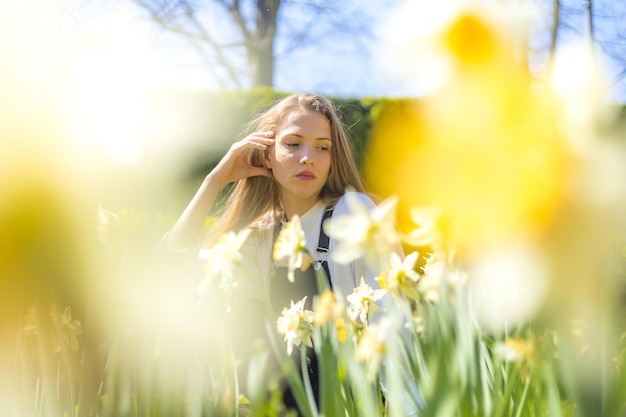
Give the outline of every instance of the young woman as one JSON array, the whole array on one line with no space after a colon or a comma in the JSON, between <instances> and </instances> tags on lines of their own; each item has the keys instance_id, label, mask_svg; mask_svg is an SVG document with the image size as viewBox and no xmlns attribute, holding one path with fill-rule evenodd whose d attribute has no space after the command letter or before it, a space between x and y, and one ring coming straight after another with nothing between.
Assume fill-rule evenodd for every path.
<instances>
[{"instance_id":1,"label":"young woman","mask_svg":"<svg viewBox=\"0 0 626 417\"><path fill-rule=\"evenodd\" d=\"M372 200L363 193L363 186L353 158L347 136L332 104L327 98L313 94L299 94L284 98L254 119L251 126L254 131L232 145L221 161L206 177L193 198L166 237L166 245L172 249L182 249L197 242L207 215L212 208L221 190L230 183L236 182L219 214L219 219L204 241L204 246L211 246L225 231L237 231L249 227L252 231L241 249L246 272L239 277L242 299L233 316L240 318L238 329L233 335L234 345L249 346L254 329L244 327L246 323L256 323L244 317L255 315L253 299L264 298L269 299L276 315L285 307L289 307L289 299L296 301L316 290L310 285L315 279L297 279L293 285L279 275L272 259L272 250L277 229L296 215L300 217L306 240L306 247L318 261L327 260L327 273L331 287L346 296L358 286L362 276L373 289L379 287L374 279L377 271L370 271L361 259L346 265L334 263L327 253L333 253L334 241L326 237L326 245L321 221L330 216L341 216L348 212L345 195L350 190L369 207L374 207ZM317 251L320 245L329 251Z\"/></svg>"},{"instance_id":2,"label":"young woman","mask_svg":"<svg viewBox=\"0 0 626 417\"><path fill-rule=\"evenodd\" d=\"M205 220L220 191L231 182L237 182L218 215L219 220L204 240L203 247L214 243L226 230L238 231L248 226L254 231L242 249L250 277L261 277L265 289L271 274L274 228L298 214L306 235L307 249L315 256L321 228L321 221L327 207L334 207L333 217L348 213L345 197L347 191L352 190L369 208L375 205L363 192L364 188L351 151L347 136L332 104L327 98L314 94L298 94L281 99L251 122L254 132L233 144L221 161L206 177L193 198L166 237L166 246L171 249L181 249L197 243ZM351 293L363 276L369 285L377 287L374 277L377 271L368 271L364 262L358 260L346 265L335 264L329 257L330 283L345 295ZM331 254L335 243L331 238L328 248Z\"/></svg>"}]
</instances>

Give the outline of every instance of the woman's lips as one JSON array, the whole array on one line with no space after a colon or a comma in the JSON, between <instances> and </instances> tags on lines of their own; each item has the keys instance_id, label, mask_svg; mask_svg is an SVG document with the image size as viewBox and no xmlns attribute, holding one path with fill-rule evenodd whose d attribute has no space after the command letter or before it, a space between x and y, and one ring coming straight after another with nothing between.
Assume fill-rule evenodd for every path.
<instances>
[{"instance_id":1,"label":"woman's lips","mask_svg":"<svg viewBox=\"0 0 626 417\"><path fill-rule=\"evenodd\" d=\"M297 179L308 181L314 180L317 177L310 171L300 171L296 176Z\"/></svg>"}]
</instances>

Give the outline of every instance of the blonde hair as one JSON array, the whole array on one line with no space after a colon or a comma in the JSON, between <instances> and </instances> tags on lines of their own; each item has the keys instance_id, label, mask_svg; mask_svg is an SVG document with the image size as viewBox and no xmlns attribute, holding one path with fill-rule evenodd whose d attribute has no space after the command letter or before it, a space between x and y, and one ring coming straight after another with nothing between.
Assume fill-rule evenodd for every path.
<instances>
[{"instance_id":1,"label":"blonde hair","mask_svg":"<svg viewBox=\"0 0 626 417\"><path fill-rule=\"evenodd\" d=\"M350 147L349 139L331 101L321 95L305 93L292 95L279 100L252 119L248 126L248 134L254 131L269 131L278 129L287 115L296 110L311 110L322 114L329 122L332 140L330 169L327 181L320 192L319 197L330 204L338 200L348 189L364 192L363 184ZM237 231L247 227L273 226L283 215L283 209L280 200L279 185L273 177L255 176L238 181L227 197L220 211L218 220L207 236L205 245L212 243L223 233L230 230ZM265 154L259 150L252 150L247 158L252 166L263 167Z\"/></svg>"}]
</instances>

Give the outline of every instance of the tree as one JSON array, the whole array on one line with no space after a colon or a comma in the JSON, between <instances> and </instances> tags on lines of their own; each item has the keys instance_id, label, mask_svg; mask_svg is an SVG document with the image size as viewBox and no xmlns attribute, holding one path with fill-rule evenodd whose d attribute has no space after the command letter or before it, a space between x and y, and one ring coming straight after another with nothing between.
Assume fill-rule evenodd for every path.
<instances>
[{"instance_id":1,"label":"tree","mask_svg":"<svg viewBox=\"0 0 626 417\"><path fill-rule=\"evenodd\" d=\"M543 15L550 21L542 28L538 29L533 50L535 62L552 63L559 47L569 40L576 39L581 39L592 49L596 57L607 69L611 78L609 88L614 96L623 98L626 90L626 2L606 0L539 0L535 2ZM548 44L543 43L549 38ZM546 37L545 31L549 32Z\"/></svg>"},{"instance_id":2,"label":"tree","mask_svg":"<svg viewBox=\"0 0 626 417\"><path fill-rule=\"evenodd\" d=\"M177 34L193 45L204 59L208 68L222 87L273 86L276 58L287 56L298 48L312 43L346 41L362 44L371 36L371 17L354 2L339 2L335 4L328 4L321 0L130 0L149 13L150 18L166 32Z\"/></svg>"}]
</instances>

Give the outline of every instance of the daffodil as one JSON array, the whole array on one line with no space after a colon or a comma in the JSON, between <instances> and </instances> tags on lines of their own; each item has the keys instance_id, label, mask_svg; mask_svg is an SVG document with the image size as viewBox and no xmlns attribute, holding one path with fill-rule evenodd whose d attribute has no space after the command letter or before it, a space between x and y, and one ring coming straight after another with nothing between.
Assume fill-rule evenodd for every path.
<instances>
[{"instance_id":1,"label":"daffodil","mask_svg":"<svg viewBox=\"0 0 626 417\"><path fill-rule=\"evenodd\" d=\"M294 346L299 346L303 343L311 348L312 344L313 312L303 308L307 298L306 296L295 304L292 300L290 308L284 308L277 320L277 329L279 334L284 336L284 339L287 344L287 354L291 354Z\"/></svg>"},{"instance_id":2,"label":"daffodil","mask_svg":"<svg viewBox=\"0 0 626 417\"><path fill-rule=\"evenodd\" d=\"M313 323L317 326L321 326L328 322L339 318L343 310L343 306L332 291L326 290L319 296L314 309L314 318Z\"/></svg>"},{"instance_id":3,"label":"daffodil","mask_svg":"<svg viewBox=\"0 0 626 417\"><path fill-rule=\"evenodd\" d=\"M359 319L363 324L367 324L371 315L377 311L382 311L382 309L375 304L375 302L381 300L385 294L385 290L380 289L376 290L366 284L363 278L361 279L360 285L353 290L353 293L347 296L348 304L348 313L353 320Z\"/></svg>"},{"instance_id":4,"label":"daffodil","mask_svg":"<svg viewBox=\"0 0 626 417\"><path fill-rule=\"evenodd\" d=\"M374 126L363 173L369 189L379 195L398 195L399 231L409 227L406 214L414 207L436 204L454 221L454 233L446 238L446 245L453 248L485 246L497 246L515 236L534 236L546 233L567 195L575 160L560 124L561 112L558 103L547 88L540 88L528 71L528 65L521 65L515 44L510 36L503 36L514 24L501 25L505 20L494 16L491 9L469 2L458 0L451 9L448 2L431 2L417 7L434 7L438 13L420 13L421 18L430 19L423 25L416 25L415 20L406 18L393 29L405 35L410 54L402 53L405 61L394 67L411 68L409 82L429 80L428 85L437 85L417 100L404 100L382 108Z\"/></svg>"},{"instance_id":5,"label":"daffodil","mask_svg":"<svg viewBox=\"0 0 626 417\"><path fill-rule=\"evenodd\" d=\"M521 362L531 359L534 352L534 347L532 341L516 338L508 338L504 341L497 344L494 349L494 353L507 362Z\"/></svg>"},{"instance_id":6,"label":"daffodil","mask_svg":"<svg viewBox=\"0 0 626 417\"><path fill-rule=\"evenodd\" d=\"M441 287L446 285L450 300L454 300L454 296L456 289L464 286L468 279L468 275L466 271L455 266L452 261L453 254L447 255L440 253L433 253L426 259L426 263L422 268L423 273L420 278L417 288L422 299L428 302L438 303L441 299Z\"/></svg>"},{"instance_id":7,"label":"daffodil","mask_svg":"<svg viewBox=\"0 0 626 417\"><path fill-rule=\"evenodd\" d=\"M416 300L419 299L419 293L417 289L417 284L420 279L420 275L415 271L415 267L418 257L418 252L413 252L403 259L395 253L392 253L389 260L389 267L387 273L378 277L377 280L381 287L391 292L397 296L403 296L407 298Z\"/></svg>"},{"instance_id":8,"label":"daffodil","mask_svg":"<svg viewBox=\"0 0 626 417\"><path fill-rule=\"evenodd\" d=\"M24 335L29 336L37 336L39 333L39 316L37 308L32 305L27 308L26 316L24 318L24 323L22 328Z\"/></svg>"},{"instance_id":9,"label":"daffodil","mask_svg":"<svg viewBox=\"0 0 626 417\"><path fill-rule=\"evenodd\" d=\"M426 330L425 320L423 316L419 314L419 311L415 310L412 313L412 320L406 325L408 329L408 327L412 326L415 331L420 334L425 332Z\"/></svg>"},{"instance_id":10,"label":"daffodil","mask_svg":"<svg viewBox=\"0 0 626 417\"><path fill-rule=\"evenodd\" d=\"M61 341L57 340L57 352L62 351L62 346L69 345L70 349L76 351L79 347L78 336L83 335L83 329L81 321L72 318L71 306L65 308L60 318L58 317L53 305L51 311L52 320L56 325L60 326L61 334L64 340Z\"/></svg>"},{"instance_id":11,"label":"daffodil","mask_svg":"<svg viewBox=\"0 0 626 417\"><path fill-rule=\"evenodd\" d=\"M273 250L273 258L276 262L287 257L288 267L288 280L293 283L295 280L295 269L305 270L315 261L306 248L306 244L305 235L301 225L300 219L298 215L294 215L290 221L283 226L275 242Z\"/></svg>"},{"instance_id":12,"label":"daffodil","mask_svg":"<svg viewBox=\"0 0 626 417\"><path fill-rule=\"evenodd\" d=\"M420 246L433 245L437 244L440 238L437 228L437 223L441 215L441 210L435 207L424 207L423 206L411 208L411 217L417 226L410 232L402 236L403 241L413 246Z\"/></svg>"},{"instance_id":13,"label":"daffodil","mask_svg":"<svg viewBox=\"0 0 626 417\"><path fill-rule=\"evenodd\" d=\"M387 319L383 318L374 324L365 328L358 341L355 351L355 357L357 361L367 363L368 377L371 378L375 377L381 362L386 353L386 348L385 341L388 336L389 330L389 323Z\"/></svg>"},{"instance_id":14,"label":"daffodil","mask_svg":"<svg viewBox=\"0 0 626 417\"><path fill-rule=\"evenodd\" d=\"M236 278L239 265L242 259L240 251L241 247L251 232L250 229L244 229L237 233L230 231L222 235L216 244L212 247L203 253L206 258L204 271L206 278L200 282L198 289L200 297L203 298L212 286L216 286L230 295L239 284Z\"/></svg>"},{"instance_id":15,"label":"daffodil","mask_svg":"<svg viewBox=\"0 0 626 417\"><path fill-rule=\"evenodd\" d=\"M368 264L376 270L380 267L382 259L386 259L398 246L399 238L395 228L395 213L397 198L389 197L371 210L353 193L348 193L346 197L349 211L346 215L334 217L325 222L323 227L330 237L336 240L338 244L332 254L333 260L338 263L346 264L356 259L363 257Z\"/></svg>"}]
</instances>

